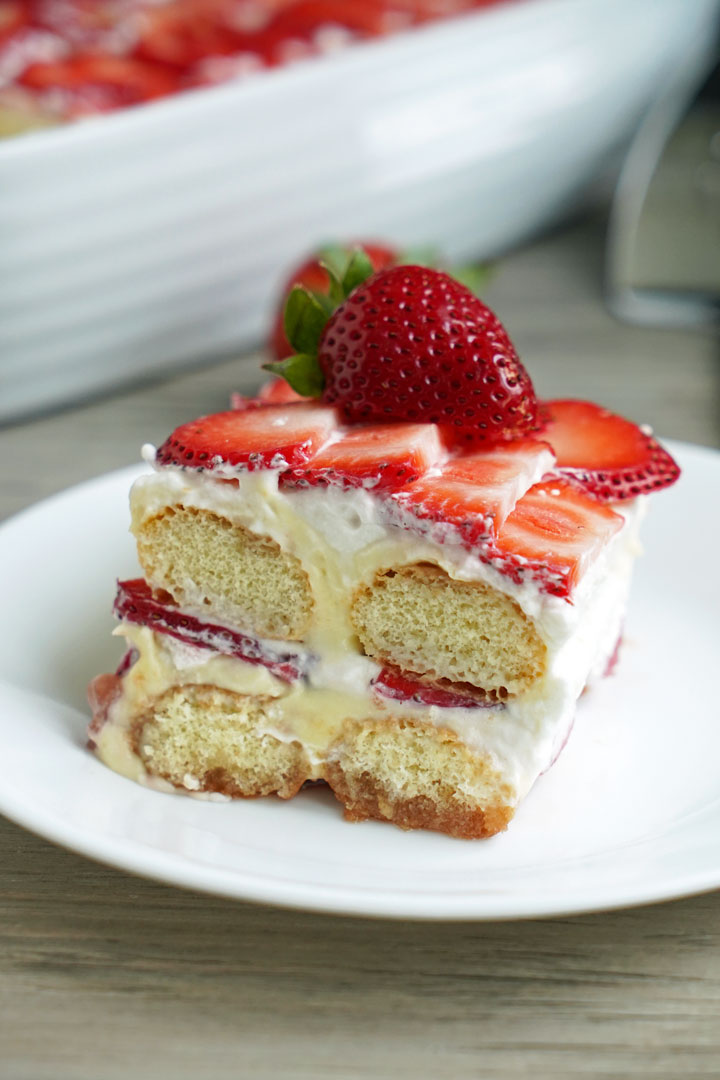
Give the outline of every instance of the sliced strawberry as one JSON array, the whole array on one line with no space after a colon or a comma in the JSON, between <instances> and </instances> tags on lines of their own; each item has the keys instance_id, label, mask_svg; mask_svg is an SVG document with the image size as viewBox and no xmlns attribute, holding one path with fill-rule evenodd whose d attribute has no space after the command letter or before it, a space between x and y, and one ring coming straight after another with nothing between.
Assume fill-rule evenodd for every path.
<instances>
[{"instance_id":1,"label":"sliced strawberry","mask_svg":"<svg viewBox=\"0 0 720 1080\"><path fill-rule=\"evenodd\" d=\"M148 627L155 631L192 645L239 658L251 664L263 665L277 677L287 682L292 682L302 677L303 670L302 657L289 651L282 653L269 653L258 640L226 627L202 621L185 613L175 605L158 600L149 585L141 578L118 583L118 590L114 606L114 614L125 622Z\"/></svg>"},{"instance_id":2,"label":"sliced strawberry","mask_svg":"<svg viewBox=\"0 0 720 1080\"><path fill-rule=\"evenodd\" d=\"M544 410L550 418L542 435L552 446L556 454L558 467L577 482L592 496L603 501L616 501L633 498L669 486L678 478L680 471L674 460L646 430L598 405L586 401L558 400L544 403Z\"/></svg>"},{"instance_id":3,"label":"sliced strawberry","mask_svg":"<svg viewBox=\"0 0 720 1080\"><path fill-rule=\"evenodd\" d=\"M434 683L423 682L407 675L398 668L388 666L383 668L372 684L373 690L380 696L394 700L444 708L504 708L504 703L497 701L496 697L466 683L453 683L447 679Z\"/></svg>"},{"instance_id":4,"label":"sliced strawberry","mask_svg":"<svg viewBox=\"0 0 720 1080\"><path fill-rule=\"evenodd\" d=\"M553 466L554 458L547 444L533 439L498 445L493 449L453 458L437 472L423 477L392 497L397 507L421 522L450 526L459 532L464 543L471 547L488 539L497 533L523 494Z\"/></svg>"},{"instance_id":5,"label":"sliced strawberry","mask_svg":"<svg viewBox=\"0 0 720 1080\"><path fill-rule=\"evenodd\" d=\"M4 42L14 34L22 27L28 24L30 20L28 5L20 0L5 0L0 5L0 43Z\"/></svg>"},{"instance_id":6,"label":"sliced strawberry","mask_svg":"<svg viewBox=\"0 0 720 1080\"><path fill-rule=\"evenodd\" d=\"M337 426L337 416L332 408L300 402L284 405L260 405L254 408L237 409L200 418L178 427L157 451L158 464L212 470L224 465L246 470L292 468L304 465L326 442Z\"/></svg>"},{"instance_id":7,"label":"sliced strawberry","mask_svg":"<svg viewBox=\"0 0 720 1080\"><path fill-rule=\"evenodd\" d=\"M325 25L332 24L346 28L359 36L378 36L401 30L412 23L413 19L410 12L398 9L383 0L295 0L279 13L271 24L271 29L282 38L297 36L302 37L312 34Z\"/></svg>"},{"instance_id":8,"label":"sliced strawberry","mask_svg":"<svg viewBox=\"0 0 720 1080\"><path fill-rule=\"evenodd\" d=\"M239 50L241 37L231 24L233 13L233 0L167 0L161 5L147 5L137 18L138 42L136 48L137 56L150 61L184 68L206 57L227 55Z\"/></svg>"},{"instance_id":9,"label":"sliced strawberry","mask_svg":"<svg viewBox=\"0 0 720 1080\"><path fill-rule=\"evenodd\" d=\"M395 490L416 479L442 459L445 453L437 427L430 424L397 424L366 425L352 430L336 442L332 442L321 450L304 466L282 476L282 483L287 486L311 486L323 484L336 484L382 491Z\"/></svg>"},{"instance_id":10,"label":"sliced strawberry","mask_svg":"<svg viewBox=\"0 0 720 1080\"><path fill-rule=\"evenodd\" d=\"M137 35L137 19L139 9L145 5L137 0L30 0L35 24L60 36L73 52L90 53L117 56L126 55L134 45Z\"/></svg>"},{"instance_id":11,"label":"sliced strawberry","mask_svg":"<svg viewBox=\"0 0 720 1080\"><path fill-rule=\"evenodd\" d=\"M110 708L121 695L122 691L122 676L117 672L113 674L107 673L101 674L93 678L87 688L87 699L90 707L92 718L87 731L89 748L94 749L96 745L96 738L107 721Z\"/></svg>"},{"instance_id":12,"label":"sliced strawberry","mask_svg":"<svg viewBox=\"0 0 720 1080\"><path fill-rule=\"evenodd\" d=\"M482 557L519 585L530 579L538 583L542 591L561 597L568 597L589 567L616 533L622 528L623 518L587 495L569 482L558 479L549 479L533 486L520 500L500 530L498 536Z\"/></svg>"},{"instance_id":13,"label":"sliced strawberry","mask_svg":"<svg viewBox=\"0 0 720 1080\"><path fill-rule=\"evenodd\" d=\"M127 649L120 662L115 672L116 676L122 676L126 674L139 658L139 653L135 646Z\"/></svg>"},{"instance_id":14,"label":"sliced strawberry","mask_svg":"<svg viewBox=\"0 0 720 1080\"><path fill-rule=\"evenodd\" d=\"M61 91L65 98L64 110L68 116L79 116L137 104L170 94L178 88L177 77L168 71L134 58L95 54L79 54L65 60L33 63L24 72L19 82L37 91Z\"/></svg>"}]
</instances>

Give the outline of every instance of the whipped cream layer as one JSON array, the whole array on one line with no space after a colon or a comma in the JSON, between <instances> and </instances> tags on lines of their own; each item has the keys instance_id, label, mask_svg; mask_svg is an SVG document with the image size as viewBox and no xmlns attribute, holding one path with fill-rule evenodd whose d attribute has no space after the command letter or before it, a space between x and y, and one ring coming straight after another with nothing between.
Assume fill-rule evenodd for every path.
<instances>
[{"instance_id":1,"label":"whipped cream layer","mask_svg":"<svg viewBox=\"0 0 720 1080\"><path fill-rule=\"evenodd\" d=\"M299 740L319 767L346 720L407 715L455 732L472 750L486 755L506 779L519 802L540 773L549 767L567 738L578 697L586 684L604 673L621 631L643 503L640 499L623 507L624 527L613 537L582 578L569 600L548 594L531 580L519 585L467 549L450 534L434 535L432 529L412 531L394 522L372 490L331 487L280 489L276 470L239 473L231 482L193 471L166 466L136 481L131 494L133 530L172 504L207 510L277 542L283 550L299 559L308 577L314 598L313 618L304 642L292 646L304 660L305 679L293 684L284 683L259 666L184 644L146 628L124 625L120 629L139 652L139 658L98 739L98 752L111 767L138 780L147 779L141 761L130 753L125 732L144 699L180 683L203 683L272 699L268 732L288 741ZM440 566L452 579L483 583L509 596L530 617L547 648L547 671L526 693L493 707L443 708L383 698L372 689L381 667L361 653L350 616L352 595L385 568L425 562ZM186 607L188 613L204 617L201 595Z\"/></svg>"}]
</instances>

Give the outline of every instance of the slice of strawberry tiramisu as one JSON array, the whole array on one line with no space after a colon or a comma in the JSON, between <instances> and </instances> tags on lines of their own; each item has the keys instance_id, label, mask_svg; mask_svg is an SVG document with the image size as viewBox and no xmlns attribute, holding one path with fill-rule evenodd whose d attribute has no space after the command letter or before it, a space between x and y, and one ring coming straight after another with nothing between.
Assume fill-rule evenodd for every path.
<instances>
[{"instance_id":1,"label":"slice of strawberry tiramisu","mask_svg":"<svg viewBox=\"0 0 720 1080\"><path fill-rule=\"evenodd\" d=\"M608 668L620 635L645 495L674 481L678 467L649 433L591 403L566 401L540 403L500 321L478 299L444 273L410 266L375 273L358 254L325 297L296 288L289 298L285 328L297 353L277 365L298 393L265 390L259 399L238 399L234 410L183 424L158 450L145 449L153 470L136 482L131 493L132 521L143 577L119 584L115 610L129 650L116 674L99 676L92 685L91 743L105 763L131 778L166 789L229 796L293 795L309 780L327 781L351 820L371 818L468 837L488 836L503 829L538 776L550 766L568 737L579 694Z\"/></svg>"}]
</instances>

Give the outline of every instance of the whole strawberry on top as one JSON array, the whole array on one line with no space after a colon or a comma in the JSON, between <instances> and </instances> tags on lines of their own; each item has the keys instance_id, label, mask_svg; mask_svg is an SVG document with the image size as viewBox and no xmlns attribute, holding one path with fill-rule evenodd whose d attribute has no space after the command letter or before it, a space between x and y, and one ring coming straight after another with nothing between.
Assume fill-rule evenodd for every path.
<instances>
[{"instance_id":1,"label":"whole strawberry on top","mask_svg":"<svg viewBox=\"0 0 720 1080\"><path fill-rule=\"evenodd\" d=\"M374 274L367 256L357 250L340 280L327 268L331 278L330 305L299 285L291 291L285 310L285 331L296 352L281 362L266 365L267 369L284 376L296 392L337 406L348 423L401 420L437 423L458 443L472 444L517 438L537 428L537 403L531 382L505 330L493 312L468 289L444 272L415 265L393 267Z\"/></svg>"}]
</instances>

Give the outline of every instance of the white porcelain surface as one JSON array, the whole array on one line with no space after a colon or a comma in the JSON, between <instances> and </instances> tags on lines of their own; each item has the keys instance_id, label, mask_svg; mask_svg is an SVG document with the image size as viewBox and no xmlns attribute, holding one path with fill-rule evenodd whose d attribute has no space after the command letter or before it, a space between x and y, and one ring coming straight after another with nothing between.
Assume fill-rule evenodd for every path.
<instances>
[{"instance_id":1,"label":"white porcelain surface","mask_svg":"<svg viewBox=\"0 0 720 1080\"><path fill-rule=\"evenodd\" d=\"M0 144L0 420L91 393L177 364L228 353L261 338L279 279L298 256L317 243L334 237L381 236L402 244L434 243L456 260L495 253L570 207L614 162L650 98L681 61L699 72L708 57L718 0L525 0L432 25L329 57L52 131L29 134Z\"/></svg>"},{"instance_id":2,"label":"white porcelain surface","mask_svg":"<svg viewBox=\"0 0 720 1080\"><path fill-rule=\"evenodd\" d=\"M620 906L679 896L720 885L720 715L716 675L720 630L720 578L716 546L720 517L717 501L709 496L720 486L720 454L681 445L676 448L685 476L675 488L654 497L645 533L646 554L638 566L624 648L617 672L581 700L574 733L555 767L537 783L507 832L489 841L461 841L434 834L405 833L380 823L347 824L327 791L305 791L289 804L273 799L218 804L146 790L108 771L84 747L84 687L92 674L115 667L122 646L109 636L114 578L135 573L134 551L127 531L127 492L135 468L108 475L37 505L0 528L0 582L4 607L0 632L0 811L45 837L116 866L169 882L234 897L334 912L443 919L515 918Z\"/></svg>"}]
</instances>

